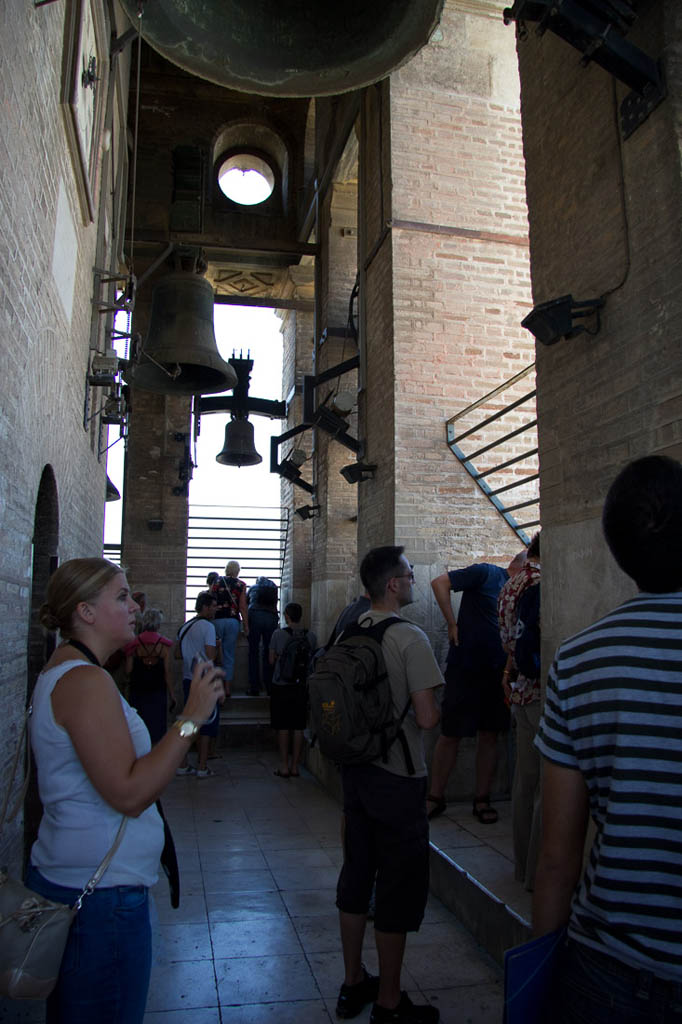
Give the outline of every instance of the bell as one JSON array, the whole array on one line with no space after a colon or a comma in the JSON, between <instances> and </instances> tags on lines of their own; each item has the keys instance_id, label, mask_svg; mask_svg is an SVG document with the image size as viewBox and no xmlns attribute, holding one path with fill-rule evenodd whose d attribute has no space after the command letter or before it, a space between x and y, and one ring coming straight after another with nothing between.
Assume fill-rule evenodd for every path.
<instances>
[{"instance_id":1,"label":"bell","mask_svg":"<svg viewBox=\"0 0 682 1024\"><path fill-rule=\"evenodd\" d=\"M355 90L381 80L416 54L428 41L440 19L444 0L354 0L342 4L313 0L262 0L258 3L244 4L243 0L203 0L189 4L186 0L158 0L144 5L144 16L140 18L140 0L121 0L125 11L146 42L164 57L190 73L231 89L270 96L303 97L330 95Z\"/></svg>"},{"instance_id":2,"label":"bell","mask_svg":"<svg viewBox=\"0 0 682 1024\"><path fill-rule=\"evenodd\" d=\"M132 381L135 386L149 391L172 394L212 394L232 389L237 383L237 376L232 366L222 358L218 352L213 323L214 293L212 286L205 278L187 271L179 271L163 277L154 287L148 332L139 363L133 368Z\"/></svg>"},{"instance_id":3,"label":"bell","mask_svg":"<svg viewBox=\"0 0 682 1024\"><path fill-rule=\"evenodd\" d=\"M233 419L226 425L224 446L222 451L216 456L216 461L222 465L242 467L255 465L262 462L262 458L255 448L254 441L254 426L246 419Z\"/></svg>"}]
</instances>

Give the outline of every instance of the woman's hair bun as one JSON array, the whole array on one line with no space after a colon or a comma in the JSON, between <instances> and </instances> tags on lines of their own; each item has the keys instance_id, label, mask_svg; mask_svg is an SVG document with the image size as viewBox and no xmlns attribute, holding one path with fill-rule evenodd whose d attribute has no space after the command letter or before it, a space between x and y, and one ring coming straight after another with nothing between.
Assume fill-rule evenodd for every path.
<instances>
[{"instance_id":1,"label":"woman's hair bun","mask_svg":"<svg viewBox=\"0 0 682 1024\"><path fill-rule=\"evenodd\" d=\"M46 629L50 631L56 631L59 627L59 621L48 603L44 603L41 607L39 615L41 625Z\"/></svg>"}]
</instances>

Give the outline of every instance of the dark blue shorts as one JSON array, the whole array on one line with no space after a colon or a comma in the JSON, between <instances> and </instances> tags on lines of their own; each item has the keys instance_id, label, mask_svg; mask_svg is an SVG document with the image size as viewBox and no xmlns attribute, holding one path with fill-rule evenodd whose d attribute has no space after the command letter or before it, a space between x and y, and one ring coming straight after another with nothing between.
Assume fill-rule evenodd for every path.
<instances>
[{"instance_id":1,"label":"dark blue shorts","mask_svg":"<svg viewBox=\"0 0 682 1024\"><path fill-rule=\"evenodd\" d=\"M475 672L448 666L445 672L446 685L441 710L441 732L444 737L452 738L473 737L480 731L499 733L509 730L510 712L505 703L501 682L503 668L491 669L487 667Z\"/></svg>"},{"instance_id":2,"label":"dark blue shorts","mask_svg":"<svg viewBox=\"0 0 682 1024\"><path fill-rule=\"evenodd\" d=\"M200 728L199 734L205 736L214 737L218 735L220 723L220 705L216 701L213 718L207 723ZM191 684L191 679L183 679L183 690L185 703L187 701Z\"/></svg>"}]
</instances>

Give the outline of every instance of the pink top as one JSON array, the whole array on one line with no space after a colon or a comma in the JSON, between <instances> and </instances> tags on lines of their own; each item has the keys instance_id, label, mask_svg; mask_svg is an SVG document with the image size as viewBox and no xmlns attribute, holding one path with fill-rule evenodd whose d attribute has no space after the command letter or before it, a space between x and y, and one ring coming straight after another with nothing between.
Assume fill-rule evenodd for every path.
<instances>
[{"instance_id":1,"label":"pink top","mask_svg":"<svg viewBox=\"0 0 682 1024\"><path fill-rule=\"evenodd\" d=\"M151 646L159 642L165 646L173 647L173 641L153 631L144 631L127 644L123 649L125 655L130 655L134 653L139 643Z\"/></svg>"}]
</instances>

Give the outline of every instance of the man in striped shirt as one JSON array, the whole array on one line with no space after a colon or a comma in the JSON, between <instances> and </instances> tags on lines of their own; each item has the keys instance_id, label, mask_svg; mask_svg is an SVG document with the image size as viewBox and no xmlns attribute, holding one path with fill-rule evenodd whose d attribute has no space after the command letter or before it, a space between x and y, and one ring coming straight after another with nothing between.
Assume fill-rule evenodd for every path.
<instances>
[{"instance_id":1,"label":"man in striped shirt","mask_svg":"<svg viewBox=\"0 0 682 1024\"><path fill-rule=\"evenodd\" d=\"M609 548L622 570L634 580L641 593L560 646L549 676L545 708L536 743L544 759L543 788L543 842L537 871L533 910L534 932L540 936L567 925L567 941L560 955L559 986L552 992L552 1021L574 1024L682 1021L682 465L659 455L633 461L620 473L607 494L602 523ZM583 851L589 816L595 822L596 832L584 874Z\"/></svg>"}]
</instances>

